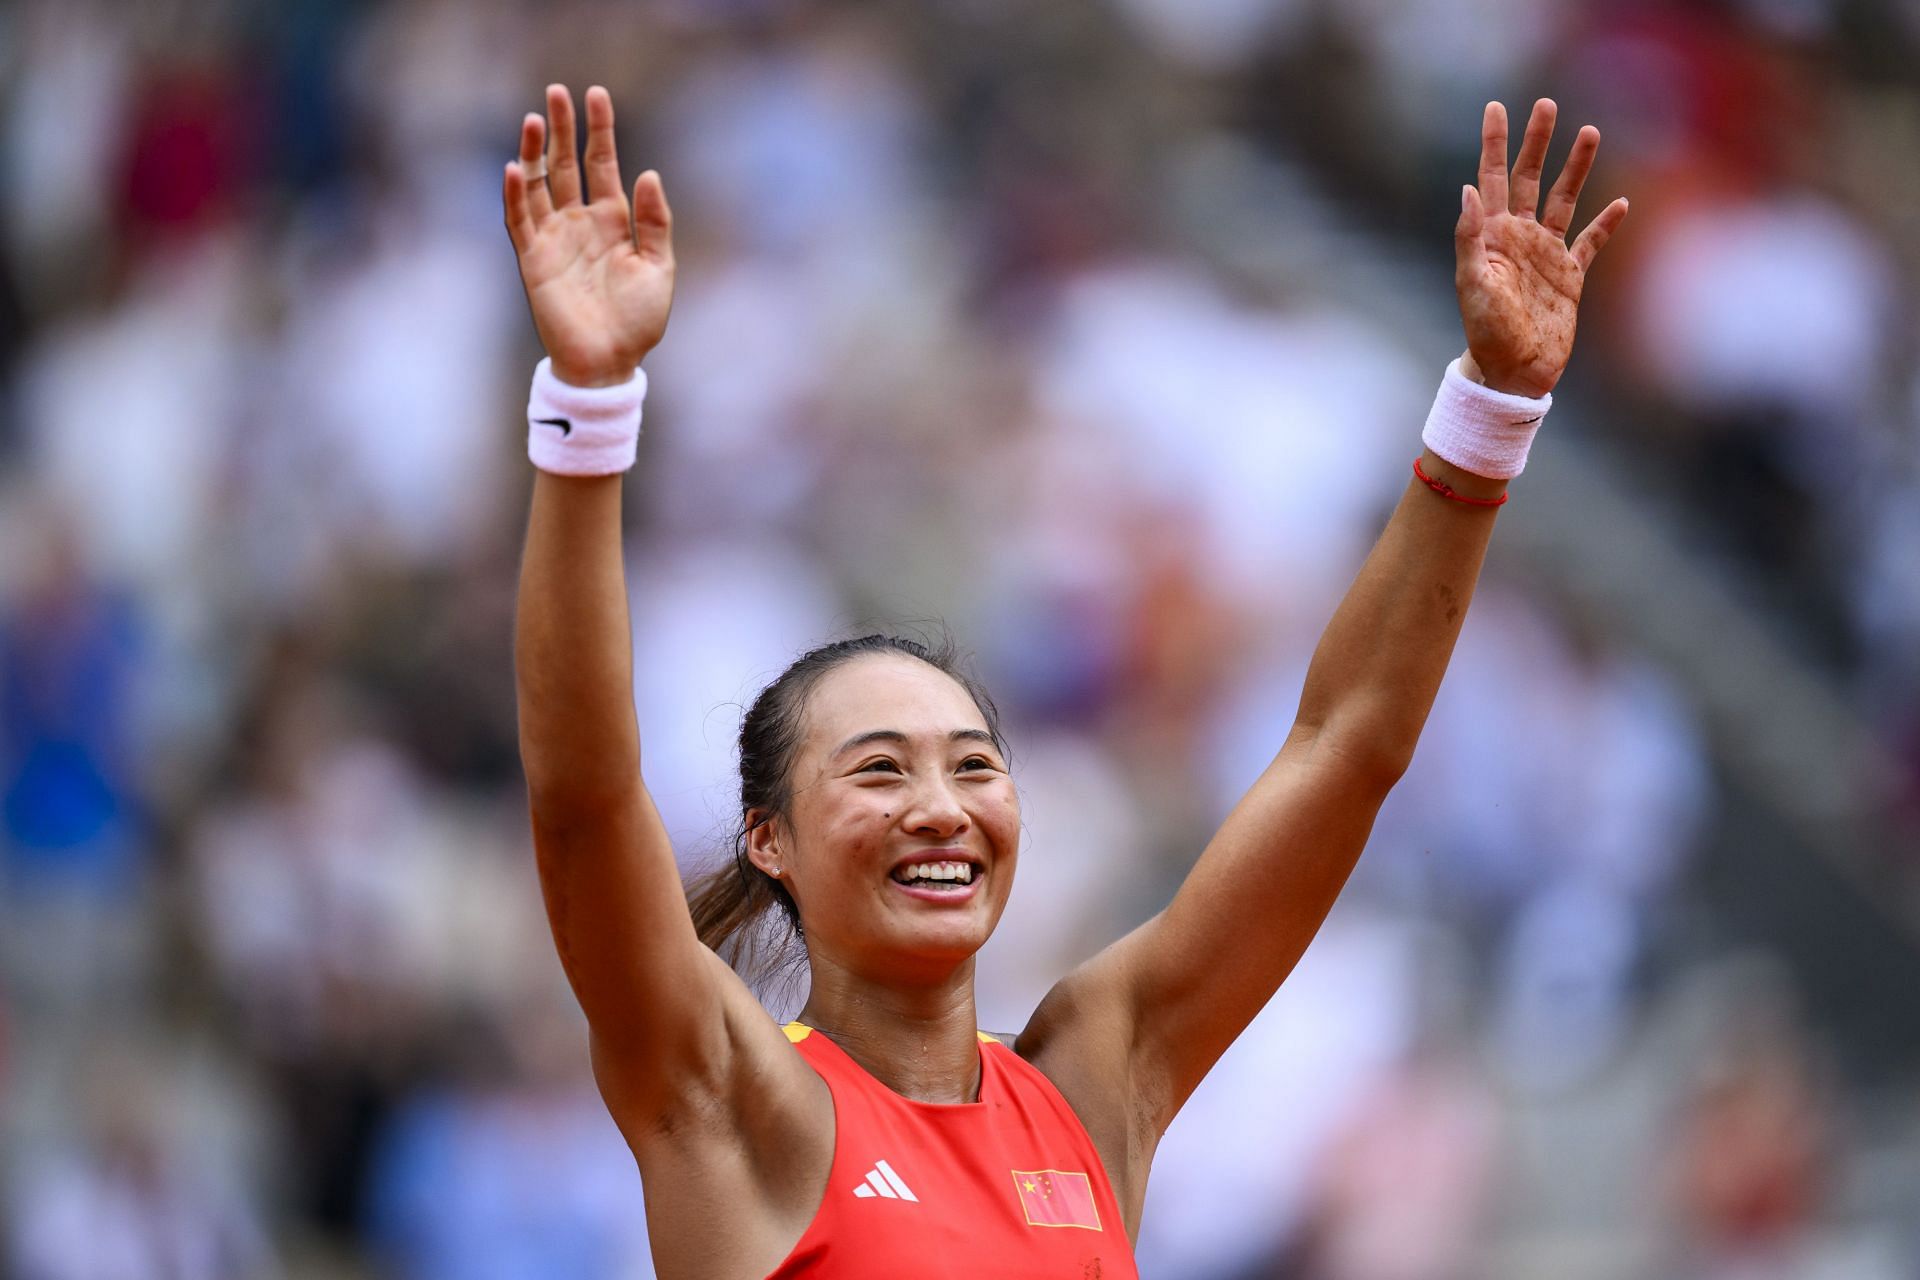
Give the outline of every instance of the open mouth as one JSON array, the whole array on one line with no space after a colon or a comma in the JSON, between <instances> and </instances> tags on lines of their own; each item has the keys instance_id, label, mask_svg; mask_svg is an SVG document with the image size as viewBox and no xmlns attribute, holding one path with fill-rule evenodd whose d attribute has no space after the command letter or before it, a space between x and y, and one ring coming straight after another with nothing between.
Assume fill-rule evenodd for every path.
<instances>
[{"instance_id":1,"label":"open mouth","mask_svg":"<svg viewBox=\"0 0 1920 1280\"><path fill-rule=\"evenodd\" d=\"M892 880L908 888L935 894L958 894L969 890L976 881L977 869L972 863L963 861L931 861L901 865L893 871Z\"/></svg>"}]
</instances>

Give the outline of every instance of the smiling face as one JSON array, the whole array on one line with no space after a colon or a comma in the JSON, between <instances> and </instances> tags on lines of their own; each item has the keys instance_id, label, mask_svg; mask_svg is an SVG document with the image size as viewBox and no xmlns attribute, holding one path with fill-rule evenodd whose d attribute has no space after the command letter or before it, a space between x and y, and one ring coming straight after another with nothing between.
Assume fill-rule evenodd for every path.
<instances>
[{"instance_id":1,"label":"smiling face","mask_svg":"<svg viewBox=\"0 0 1920 1280\"><path fill-rule=\"evenodd\" d=\"M804 737L791 768L788 813L753 830L748 850L755 864L780 876L798 904L808 948L862 975L919 981L937 978L978 951L997 924L1011 887L1019 837L1018 799L1004 758L989 736L985 719L964 688L938 669L907 655L888 653L854 658L824 675L807 698ZM914 876L931 867L934 877Z\"/></svg>"}]
</instances>

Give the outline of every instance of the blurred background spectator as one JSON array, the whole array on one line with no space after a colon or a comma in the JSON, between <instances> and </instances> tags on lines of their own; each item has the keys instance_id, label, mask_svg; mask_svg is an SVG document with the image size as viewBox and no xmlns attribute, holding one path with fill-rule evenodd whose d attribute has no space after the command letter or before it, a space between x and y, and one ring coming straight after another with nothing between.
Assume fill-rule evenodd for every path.
<instances>
[{"instance_id":1,"label":"blurred background spectator","mask_svg":"<svg viewBox=\"0 0 1920 1280\"><path fill-rule=\"evenodd\" d=\"M1565 128L1593 121L1606 137L1587 212L1626 192L1635 213L1591 283L1583 338L1535 473L1522 482L1419 756L1325 934L1166 1137L1139 1246L1144 1274L1193 1280L1464 1280L1468 1277L1913 1278L1920 1259L1920 294L1920 7L1870 1L1120 0L1084 5L816 0L232 2L18 0L0 13L0 1270L30 1280L648 1277L639 1177L596 1095L533 878L514 733L510 615L528 483L516 422L535 348L497 206L517 121L549 80L610 86L627 170L658 166L675 204L681 281L628 506L638 705L652 788L689 867L715 855L731 818L731 748L743 704L800 648L854 628L945 622L972 651L1010 726L1029 839L1019 891L979 970L983 1024L1017 1029L1055 976L1156 909L1285 733L1311 646L1398 493L1437 374L1461 343L1447 321L1453 199L1473 168L1480 104L1555 95ZM1856 769L1797 707L1862 743ZM1845 775L1844 802L1819 808L1820 769Z\"/></svg>"}]
</instances>

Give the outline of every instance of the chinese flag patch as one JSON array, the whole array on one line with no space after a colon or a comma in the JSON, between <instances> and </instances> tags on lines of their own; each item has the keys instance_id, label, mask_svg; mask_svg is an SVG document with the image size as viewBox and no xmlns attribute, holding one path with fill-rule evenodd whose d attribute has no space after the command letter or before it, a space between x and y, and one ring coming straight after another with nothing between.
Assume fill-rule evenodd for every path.
<instances>
[{"instance_id":1,"label":"chinese flag patch","mask_svg":"<svg viewBox=\"0 0 1920 1280\"><path fill-rule=\"evenodd\" d=\"M1098 1231L1102 1230L1089 1177L1086 1173L1052 1170L1016 1171L1012 1175L1028 1224L1037 1227L1076 1227Z\"/></svg>"}]
</instances>

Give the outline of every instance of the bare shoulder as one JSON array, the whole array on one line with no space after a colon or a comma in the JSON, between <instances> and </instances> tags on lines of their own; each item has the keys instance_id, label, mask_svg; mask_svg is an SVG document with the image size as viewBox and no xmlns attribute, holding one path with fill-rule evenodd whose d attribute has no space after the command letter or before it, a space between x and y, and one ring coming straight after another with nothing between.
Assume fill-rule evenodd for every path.
<instances>
[{"instance_id":1,"label":"bare shoulder","mask_svg":"<svg viewBox=\"0 0 1920 1280\"><path fill-rule=\"evenodd\" d=\"M1132 1235L1137 1229L1152 1157L1158 1143L1165 1082L1151 1079L1143 1068L1129 992L1112 977L1116 969L1095 959L1056 982L1015 1042L1014 1050L1048 1077L1074 1110L1100 1154Z\"/></svg>"},{"instance_id":2,"label":"bare shoulder","mask_svg":"<svg viewBox=\"0 0 1920 1280\"><path fill-rule=\"evenodd\" d=\"M723 1032L695 1069L664 1087L628 1070L618 1054L597 1039L593 1045L594 1074L602 1096L640 1166L650 1236L663 1274L700 1278L770 1273L787 1254L813 1219L825 1191L835 1141L831 1092L745 985L716 955L706 953L715 973L720 1008L714 1022ZM728 1205L729 1229L723 1241L713 1233L713 1207Z\"/></svg>"}]
</instances>

